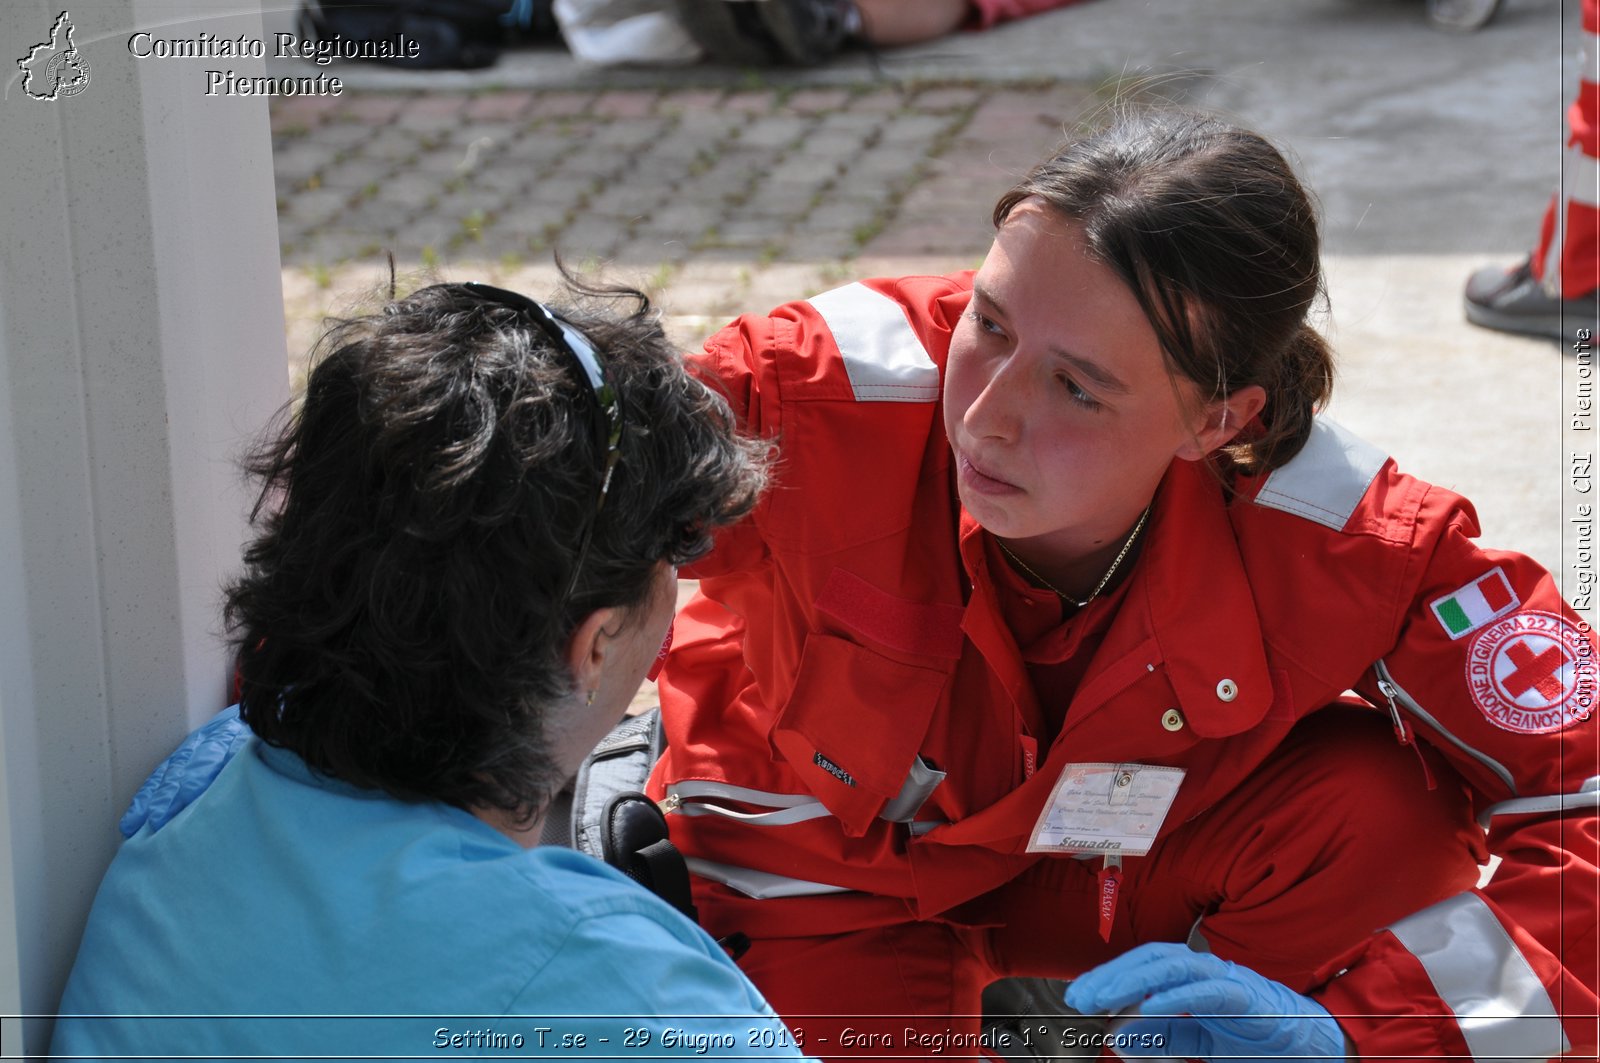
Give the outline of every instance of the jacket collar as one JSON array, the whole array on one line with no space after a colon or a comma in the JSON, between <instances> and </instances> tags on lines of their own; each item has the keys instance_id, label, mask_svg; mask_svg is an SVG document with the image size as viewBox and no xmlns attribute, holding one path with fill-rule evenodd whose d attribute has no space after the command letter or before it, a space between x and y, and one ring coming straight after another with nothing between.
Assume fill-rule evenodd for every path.
<instances>
[{"instance_id":1,"label":"jacket collar","mask_svg":"<svg viewBox=\"0 0 1600 1063\"><path fill-rule=\"evenodd\" d=\"M1190 728L1201 737L1214 738L1242 733L1263 720L1275 695L1253 596L1220 484L1205 465L1175 460L1160 486L1145 534L1147 538L1129 578L1128 594L1079 693L1090 694L1089 684L1122 657L1144 650L1151 668L1162 665ZM988 602L993 624L976 624L970 615L966 629L995 667L1000 656L1018 656L1016 669L1001 669L1020 681L1025 674L1012 639L989 627L1003 627L993 589L981 585L988 578L979 525L963 508L960 513L959 548L964 569L975 585L974 598ZM1004 640L1010 653L1001 655L996 642Z\"/></svg>"},{"instance_id":2,"label":"jacket collar","mask_svg":"<svg viewBox=\"0 0 1600 1063\"><path fill-rule=\"evenodd\" d=\"M1209 467L1201 463L1175 460L1163 480L1150 520L1147 540L1124 610L1140 609L1145 615L1121 617L1152 633L1171 684L1190 727L1202 737L1223 737L1246 731L1265 717L1275 697L1254 599L1222 489Z\"/></svg>"}]
</instances>

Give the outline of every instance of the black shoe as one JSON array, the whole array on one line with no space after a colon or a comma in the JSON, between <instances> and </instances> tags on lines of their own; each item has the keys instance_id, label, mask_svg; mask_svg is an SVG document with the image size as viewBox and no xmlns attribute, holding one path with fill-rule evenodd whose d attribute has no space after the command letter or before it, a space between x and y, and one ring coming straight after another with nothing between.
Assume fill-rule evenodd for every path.
<instances>
[{"instance_id":1,"label":"black shoe","mask_svg":"<svg viewBox=\"0 0 1600 1063\"><path fill-rule=\"evenodd\" d=\"M853 0L674 0L680 22L712 62L740 66L786 65L810 66L829 60L860 33L860 19Z\"/></svg>"},{"instance_id":2,"label":"black shoe","mask_svg":"<svg viewBox=\"0 0 1600 1063\"><path fill-rule=\"evenodd\" d=\"M860 17L852 0L757 0L755 5L787 62L804 66L817 64L833 57L860 31Z\"/></svg>"},{"instance_id":3,"label":"black shoe","mask_svg":"<svg viewBox=\"0 0 1600 1063\"><path fill-rule=\"evenodd\" d=\"M1484 327L1512 333L1547 337L1560 341L1576 338L1578 329L1588 329L1591 335L1600 330L1600 289L1566 301L1550 295L1532 275L1530 261L1525 260L1514 268L1485 267L1475 272L1467 282L1464 301L1465 315L1470 322Z\"/></svg>"}]
</instances>

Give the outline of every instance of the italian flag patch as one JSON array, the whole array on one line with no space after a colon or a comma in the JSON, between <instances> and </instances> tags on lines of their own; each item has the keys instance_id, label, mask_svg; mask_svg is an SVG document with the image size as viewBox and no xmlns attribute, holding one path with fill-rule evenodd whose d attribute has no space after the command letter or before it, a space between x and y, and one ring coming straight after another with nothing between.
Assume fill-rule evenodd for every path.
<instances>
[{"instance_id":1,"label":"italian flag patch","mask_svg":"<svg viewBox=\"0 0 1600 1063\"><path fill-rule=\"evenodd\" d=\"M1473 582L1432 602L1431 607L1436 617L1452 640L1461 638L1516 609L1521 603L1500 567L1496 567Z\"/></svg>"}]
</instances>

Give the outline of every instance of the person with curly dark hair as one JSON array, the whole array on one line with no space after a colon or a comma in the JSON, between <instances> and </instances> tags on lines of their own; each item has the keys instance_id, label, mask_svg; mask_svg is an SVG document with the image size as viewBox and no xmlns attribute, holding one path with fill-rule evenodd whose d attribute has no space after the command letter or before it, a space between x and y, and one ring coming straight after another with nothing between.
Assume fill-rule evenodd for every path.
<instances>
[{"instance_id":1,"label":"person with curly dark hair","mask_svg":"<svg viewBox=\"0 0 1600 1063\"><path fill-rule=\"evenodd\" d=\"M661 900L588 855L536 845L547 805L584 756L621 716L662 645L675 607L676 566L705 554L714 530L749 513L765 480L762 449L737 434L727 402L688 372L642 294L570 284L579 301L559 310L487 284L438 284L335 327L324 338L302 402L246 463L262 484L242 573L226 591L226 619L240 661L241 715L252 733L200 795L164 824L146 822L124 845L104 878L66 991L52 1049L65 1055L421 1055L460 1049L574 1050L581 1041L647 1047L666 1033L650 1016L684 1015L672 1036L747 1055L752 1035L766 1054L796 1055L789 1034L714 941ZM565 1019L563 1015L633 1015L629 1020Z\"/></svg>"}]
</instances>

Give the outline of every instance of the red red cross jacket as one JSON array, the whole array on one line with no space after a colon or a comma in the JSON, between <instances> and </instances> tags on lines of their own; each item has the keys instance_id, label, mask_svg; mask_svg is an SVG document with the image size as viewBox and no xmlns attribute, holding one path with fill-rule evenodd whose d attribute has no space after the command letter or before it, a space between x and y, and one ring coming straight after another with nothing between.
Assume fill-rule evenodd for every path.
<instances>
[{"instance_id":1,"label":"red red cross jacket","mask_svg":"<svg viewBox=\"0 0 1600 1063\"><path fill-rule=\"evenodd\" d=\"M1077 687L1062 729L1030 777L1024 735L1040 712L1025 666L1001 616L975 527L956 501L938 397L951 331L968 301L970 276L867 281L735 322L711 339L698 365L723 384L746 427L779 443L775 483L752 518L723 532L713 555L685 574L701 579L701 595L682 613L660 688L670 745L651 782L696 873L756 898L816 897L806 929L824 933L935 915L1000 885L1040 858L1026 847L1064 764L1098 762L1179 766L1187 771L1164 824L1181 824L1247 779L1296 720L1359 688L1405 739L1436 747L1469 783L1492 850L1505 861L1489 884L1416 913L1373 935L1316 996L1343 1021L1364 1059L1452 1055L1481 1060L1595 1054L1597 843L1596 642L1543 569L1525 556L1479 549L1474 511L1463 498L1400 473L1380 451L1326 422L1285 468L1241 485L1230 503L1204 469L1178 461L1162 485L1116 617ZM791 935L753 900L738 916L752 935ZM1176 705L1186 726L1162 725Z\"/></svg>"}]
</instances>

